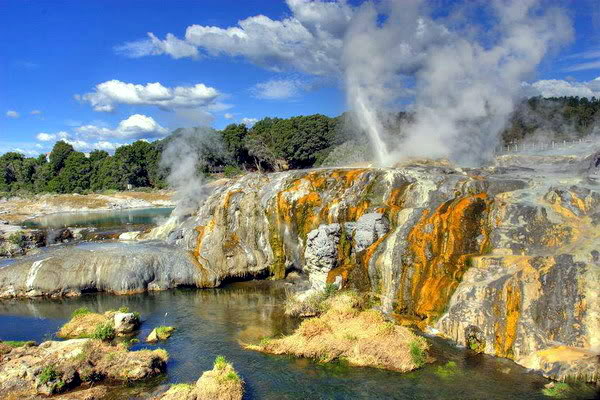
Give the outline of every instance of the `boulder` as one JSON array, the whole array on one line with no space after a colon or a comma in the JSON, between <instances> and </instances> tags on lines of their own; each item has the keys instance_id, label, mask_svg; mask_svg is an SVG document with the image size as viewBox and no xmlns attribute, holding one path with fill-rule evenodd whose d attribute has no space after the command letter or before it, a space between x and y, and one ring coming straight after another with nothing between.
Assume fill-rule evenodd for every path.
<instances>
[{"instance_id":1,"label":"boulder","mask_svg":"<svg viewBox=\"0 0 600 400\"><path fill-rule=\"evenodd\" d=\"M138 315L134 313L129 313L117 312L114 316L114 325L115 331L117 335L124 334L128 334L133 332L140 328L140 321Z\"/></svg>"},{"instance_id":2,"label":"boulder","mask_svg":"<svg viewBox=\"0 0 600 400\"><path fill-rule=\"evenodd\" d=\"M321 225L316 229L308 233L305 254L305 269L309 276L312 288L321 289L325 287L327 276L329 271L337 266L338 244L340 239L341 229L340 224L331 224L327 225Z\"/></svg>"},{"instance_id":3,"label":"boulder","mask_svg":"<svg viewBox=\"0 0 600 400\"><path fill-rule=\"evenodd\" d=\"M152 343L156 342L160 340L165 340L169 338L172 334L172 333L175 329L174 327L164 326L159 326L161 327L154 328L148 336L146 340L147 342Z\"/></svg>"}]
</instances>

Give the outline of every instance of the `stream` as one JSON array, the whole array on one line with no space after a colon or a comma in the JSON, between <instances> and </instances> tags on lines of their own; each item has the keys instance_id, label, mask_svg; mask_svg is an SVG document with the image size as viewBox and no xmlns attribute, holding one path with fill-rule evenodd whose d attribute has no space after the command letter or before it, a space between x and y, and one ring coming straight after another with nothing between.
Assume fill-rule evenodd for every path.
<instances>
[{"instance_id":1,"label":"stream","mask_svg":"<svg viewBox=\"0 0 600 400\"><path fill-rule=\"evenodd\" d=\"M117 296L99 293L68 299L50 299L12 300L0 302L0 338L7 340L42 340L55 339L54 334L76 308L83 307L100 312L125 306L141 313L143 322L139 337L141 341L131 349L163 347L171 355L166 375L163 379L146 384L145 391L150 392L160 385L170 383L195 382L203 371L211 369L216 355L223 355L229 359L246 382L246 398L251 399L467 399L544 399L541 390L548 381L540 376L528 372L511 361L473 353L453 346L444 340L432 338L435 363L413 372L405 374L377 369L350 367L341 363L320 364L306 359L268 355L243 349L240 343L255 343L264 337L291 333L299 321L283 314L284 284L280 282L251 281L230 284L222 288L198 290L182 289L126 296ZM175 326L177 330L171 338L155 346L142 343L153 327L164 324ZM454 362L456 367L446 368L448 361Z\"/></svg>"}]
</instances>

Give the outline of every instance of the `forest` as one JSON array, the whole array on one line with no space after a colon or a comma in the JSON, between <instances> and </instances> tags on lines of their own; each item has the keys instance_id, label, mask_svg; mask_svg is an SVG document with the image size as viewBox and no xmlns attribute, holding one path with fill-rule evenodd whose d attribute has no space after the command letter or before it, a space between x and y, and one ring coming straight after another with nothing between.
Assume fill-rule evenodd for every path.
<instances>
[{"instance_id":1,"label":"forest","mask_svg":"<svg viewBox=\"0 0 600 400\"><path fill-rule=\"evenodd\" d=\"M11 152L0 155L0 194L51 193L83 193L132 188L166 188L169 166L161 162L161 155L170 142L184 136L193 138L191 145L198 155L198 171L207 175L221 174L232 176L247 171L277 171L327 165L333 165L332 161L361 161L368 157L368 145L364 134L349 129L347 113L333 118L318 114L285 118L264 118L249 128L243 124L230 124L222 130L207 128L178 129L163 139L152 142L141 140L119 147L112 156L102 149L83 154L64 141L57 142L50 153L34 157L25 157L22 153ZM600 117L600 99L574 97L548 98L534 97L519 104L502 133L502 142L507 143L517 142L531 137L561 140L593 134ZM411 113L401 112L388 119L390 123L388 130L402 136L403 122L410 120Z\"/></svg>"}]
</instances>

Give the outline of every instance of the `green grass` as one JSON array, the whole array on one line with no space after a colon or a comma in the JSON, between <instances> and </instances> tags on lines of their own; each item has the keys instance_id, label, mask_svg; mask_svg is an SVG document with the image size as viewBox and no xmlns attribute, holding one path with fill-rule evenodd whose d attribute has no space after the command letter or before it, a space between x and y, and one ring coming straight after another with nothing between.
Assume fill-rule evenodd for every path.
<instances>
[{"instance_id":1,"label":"green grass","mask_svg":"<svg viewBox=\"0 0 600 400\"><path fill-rule=\"evenodd\" d=\"M229 381L239 382L241 379L238 374L234 371L230 371L225 375L224 380Z\"/></svg>"},{"instance_id":2,"label":"green grass","mask_svg":"<svg viewBox=\"0 0 600 400\"><path fill-rule=\"evenodd\" d=\"M104 323L106 324L99 324L96 328L94 332L91 336L91 337L95 339L99 339L105 341L109 341L115 338L116 335L114 327L109 323Z\"/></svg>"},{"instance_id":3,"label":"green grass","mask_svg":"<svg viewBox=\"0 0 600 400\"><path fill-rule=\"evenodd\" d=\"M37 342L33 341L2 341L2 343L11 347L16 348L26 346L35 346Z\"/></svg>"},{"instance_id":4,"label":"green grass","mask_svg":"<svg viewBox=\"0 0 600 400\"><path fill-rule=\"evenodd\" d=\"M425 352L417 341L414 341L410 343L410 352L412 359L414 363L417 367L420 367L424 365L426 361L425 356Z\"/></svg>"},{"instance_id":5,"label":"green grass","mask_svg":"<svg viewBox=\"0 0 600 400\"><path fill-rule=\"evenodd\" d=\"M214 367L219 370L225 369L228 363L225 357L220 355L218 356L217 356L214 362Z\"/></svg>"},{"instance_id":6,"label":"green grass","mask_svg":"<svg viewBox=\"0 0 600 400\"><path fill-rule=\"evenodd\" d=\"M72 312L71 317L72 319L78 316L88 314L92 312L86 307L82 307L77 309Z\"/></svg>"},{"instance_id":7,"label":"green grass","mask_svg":"<svg viewBox=\"0 0 600 400\"><path fill-rule=\"evenodd\" d=\"M121 307L120 307L117 311L121 313L129 313L129 308L127 306L123 306Z\"/></svg>"},{"instance_id":8,"label":"green grass","mask_svg":"<svg viewBox=\"0 0 600 400\"><path fill-rule=\"evenodd\" d=\"M195 388L195 385L187 383L179 383L171 385L169 391L174 392L187 391L191 390Z\"/></svg>"},{"instance_id":9,"label":"green grass","mask_svg":"<svg viewBox=\"0 0 600 400\"><path fill-rule=\"evenodd\" d=\"M53 365L50 365L43 368L39 376L38 377L39 383L43 385L58 378L59 375L57 371L55 370Z\"/></svg>"},{"instance_id":10,"label":"green grass","mask_svg":"<svg viewBox=\"0 0 600 400\"><path fill-rule=\"evenodd\" d=\"M156 331L158 339L162 340L166 339L171 336L172 332L176 329L174 327L168 326L157 326Z\"/></svg>"}]
</instances>

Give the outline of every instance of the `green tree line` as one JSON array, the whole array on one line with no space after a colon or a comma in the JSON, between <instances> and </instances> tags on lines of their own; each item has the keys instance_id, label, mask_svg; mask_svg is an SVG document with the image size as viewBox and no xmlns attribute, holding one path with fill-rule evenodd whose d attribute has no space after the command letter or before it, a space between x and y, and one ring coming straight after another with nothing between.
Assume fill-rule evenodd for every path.
<instances>
[{"instance_id":1,"label":"green tree line","mask_svg":"<svg viewBox=\"0 0 600 400\"><path fill-rule=\"evenodd\" d=\"M91 191L124 190L131 186L137 188L167 188L168 165L161 164L162 151L173 141L186 133L191 140L189 144L199 156L198 173L217 173L234 174L244 170L275 171L320 166L329 155L351 154L351 158L369 151L365 135L352 130L346 122L347 115L343 114L334 118L319 114L287 118L264 118L249 128L243 124L230 124L222 130L207 128L192 128L192 132L179 129L164 139L153 142L139 141L117 148L113 156L103 150L95 150L88 154L77 151L68 143L61 141L57 142L49 154L36 157L26 157L20 153L10 152L0 156L0 192L9 193L25 192L32 193L82 193ZM593 133L600 116L600 99L574 97L548 98L534 97L520 103L511 117L502 135L504 143L522 140L538 132L543 132L556 138L584 136ZM410 113L400 112L387 119L390 131L402 136L402 126L413 117Z\"/></svg>"}]
</instances>

